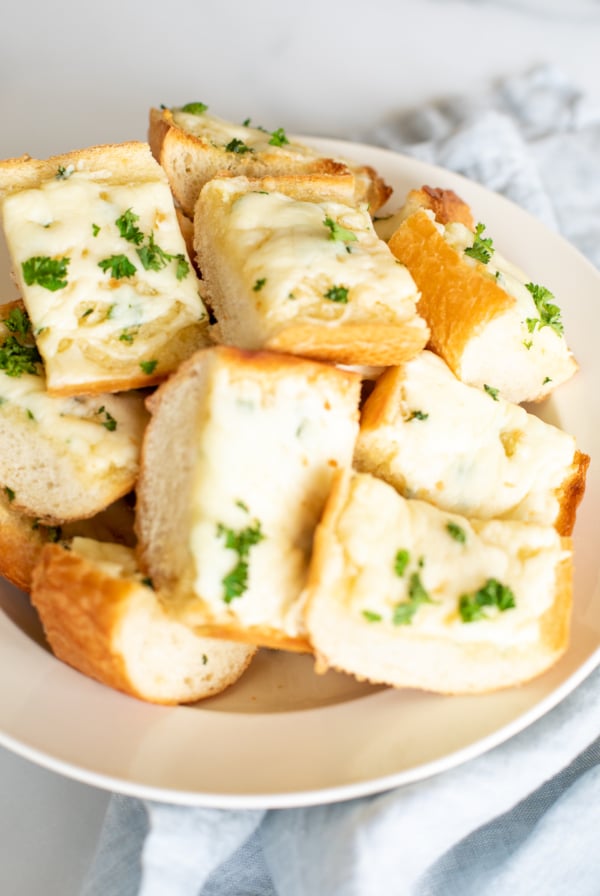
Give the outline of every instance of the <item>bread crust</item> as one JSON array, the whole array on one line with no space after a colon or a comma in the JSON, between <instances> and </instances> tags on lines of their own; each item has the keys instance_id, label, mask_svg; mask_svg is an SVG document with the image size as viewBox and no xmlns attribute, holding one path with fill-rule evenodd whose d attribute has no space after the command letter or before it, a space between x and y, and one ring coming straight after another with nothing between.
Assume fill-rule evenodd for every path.
<instances>
[{"instance_id":1,"label":"bread crust","mask_svg":"<svg viewBox=\"0 0 600 896\"><path fill-rule=\"evenodd\" d=\"M201 137L187 132L175 123L171 109L150 109L148 139L153 155L166 170L174 197L189 217L193 216L195 203L202 187L212 177L226 174L256 177L273 176L286 178L290 175L304 177L308 193L311 179L317 189L331 191L334 196L340 189L357 203L366 202L373 214L388 200L392 190L371 166L362 166L349 161L324 157L317 154L293 156L290 152L283 156L276 151L241 155L225 152Z\"/></svg>"},{"instance_id":2,"label":"bread crust","mask_svg":"<svg viewBox=\"0 0 600 896\"><path fill-rule=\"evenodd\" d=\"M141 586L133 581L108 575L94 563L57 545L46 545L42 551L32 579L32 602L38 611L50 646L56 657L89 677L115 689L143 700L170 705L186 702L194 702L220 692L238 679L252 659L254 652L249 649L243 662L232 663L230 674L218 678L212 682L205 681L192 693L188 682L180 693L169 696L160 695L138 688L130 677L124 657L115 650L115 635L129 611L132 598Z\"/></svg>"},{"instance_id":3,"label":"bread crust","mask_svg":"<svg viewBox=\"0 0 600 896\"><path fill-rule=\"evenodd\" d=\"M442 355L453 370L458 372L463 353L469 341L496 317L512 309L516 302L492 280L483 276L462 262L458 254L444 239L424 211L417 211L404 221L389 240L389 247L397 258L408 267L421 293L417 306L419 312L428 323L431 330L429 345L433 350Z\"/></svg>"},{"instance_id":4,"label":"bread crust","mask_svg":"<svg viewBox=\"0 0 600 896\"><path fill-rule=\"evenodd\" d=\"M571 474L562 485L559 494L560 509L555 524L557 531L564 536L570 536L574 528L577 510L585 492L587 471L590 463L590 457L578 449L574 456Z\"/></svg>"}]
</instances>

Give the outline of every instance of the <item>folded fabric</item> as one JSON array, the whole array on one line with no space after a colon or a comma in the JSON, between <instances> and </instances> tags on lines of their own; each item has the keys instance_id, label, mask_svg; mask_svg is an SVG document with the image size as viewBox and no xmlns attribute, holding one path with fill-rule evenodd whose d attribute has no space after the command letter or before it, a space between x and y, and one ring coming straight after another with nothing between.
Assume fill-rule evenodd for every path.
<instances>
[{"instance_id":1,"label":"folded fabric","mask_svg":"<svg viewBox=\"0 0 600 896\"><path fill-rule=\"evenodd\" d=\"M535 892L549 896L591 896L600 892L600 855L596 846L598 806L600 802L600 672L596 671L555 709L506 743L452 770L384 794L338 804L265 812L192 809L149 803L115 796L110 806L96 858L86 885L85 896L376 896L525 896ZM459 172L512 199L560 232L600 267L600 112L558 70L546 65L526 75L505 80L484 95L452 98L392 119L371 133L352 135L364 141L383 145Z\"/></svg>"}]
</instances>

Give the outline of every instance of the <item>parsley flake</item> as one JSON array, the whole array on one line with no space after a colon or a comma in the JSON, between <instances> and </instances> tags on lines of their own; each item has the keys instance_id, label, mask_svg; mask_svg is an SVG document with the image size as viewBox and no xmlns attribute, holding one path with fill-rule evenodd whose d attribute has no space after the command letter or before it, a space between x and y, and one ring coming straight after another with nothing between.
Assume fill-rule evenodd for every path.
<instances>
[{"instance_id":1,"label":"parsley flake","mask_svg":"<svg viewBox=\"0 0 600 896\"><path fill-rule=\"evenodd\" d=\"M92 231L93 237L97 237L97 236L100 231L100 226L94 223L92 223Z\"/></svg>"},{"instance_id":2,"label":"parsley flake","mask_svg":"<svg viewBox=\"0 0 600 896\"><path fill-rule=\"evenodd\" d=\"M66 257L55 259L45 256L34 256L22 263L22 270L25 283L30 286L36 284L53 292L61 289L67 287L67 268L71 260Z\"/></svg>"},{"instance_id":3,"label":"parsley flake","mask_svg":"<svg viewBox=\"0 0 600 896\"><path fill-rule=\"evenodd\" d=\"M161 271L174 257L166 252L159 246L155 242L153 233L151 233L148 239L148 244L139 249L135 249L145 270Z\"/></svg>"},{"instance_id":4,"label":"parsley flake","mask_svg":"<svg viewBox=\"0 0 600 896\"><path fill-rule=\"evenodd\" d=\"M363 617L369 622L378 622L382 620L382 616L379 613L366 609L362 611Z\"/></svg>"},{"instance_id":5,"label":"parsley flake","mask_svg":"<svg viewBox=\"0 0 600 896\"><path fill-rule=\"evenodd\" d=\"M290 142L287 137L283 128L278 128L272 132L269 140L269 144L280 147Z\"/></svg>"},{"instance_id":6,"label":"parsley flake","mask_svg":"<svg viewBox=\"0 0 600 896\"><path fill-rule=\"evenodd\" d=\"M137 269L133 263L123 254L117 254L104 259L97 264L105 273L110 271L111 277L115 279L121 279L131 277L136 273Z\"/></svg>"},{"instance_id":7,"label":"parsley flake","mask_svg":"<svg viewBox=\"0 0 600 896\"><path fill-rule=\"evenodd\" d=\"M248 558L251 548L265 538L261 530L260 522L256 521L251 525L237 532L219 523L217 527L217 536L225 538L225 547L236 552L238 558L237 562L230 572L222 578L223 591L223 601L227 604L244 593L248 586Z\"/></svg>"},{"instance_id":8,"label":"parsley flake","mask_svg":"<svg viewBox=\"0 0 600 896\"><path fill-rule=\"evenodd\" d=\"M332 286L324 295L325 298L333 302L344 304L348 304L348 298L349 288L342 286Z\"/></svg>"},{"instance_id":9,"label":"parsley flake","mask_svg":"<svg viewBox=\"0 0 600 896\"><path fill-rule=\"evenodd\" d=\"M4 322L4 324L9 332L18 334L24 337L30 333L31 329L31 322L27 313L18 307L12 308Z\"/></svg>"},{"instance_id":10,"label":"parsley flake","mask_svg":"<svg viewBox=\"0 0 600 896\"><path fill-rule=\"evenodd\" d=\"M15 500L16 494L14 490L7 486L6 485L4 490L8 500L11 503Z\"/></svg>"},{"instance_id":11,"label":"parsley flake","mask_svg":"<svg viewBox=\"0 0 600 896\"><path fill-rule=\"evenodd\" d=\"M151 375L155 370L157 366L158 362L157 360L150 360L148 361L144 361L140 362L140 367L143 372L147 375Z\"/></svg>"},{"instance_id":12,"label":"parsley flake","mask_svg":"<svg viewBox=\"0 0 600 896\"><path fill-rule=\"evenodd\" d=\"M498 611L503 612L516 606L515 597L511 589L494 578L489 578L479 590L472 594L463 594L459 600L459 611L463 622L467 623L487 618L485 607L497 607Z\"/></svg>"},{"instance_id":13,"label":"parsley flake","mask_svg":"<svg viewBox=\"0 0 600 896\"><path fill-rule=\"evenodd\" d=\"M182 253L173 256L177 263L176 266L176 278L179 282L187 277L190 271L190 266L188 261Z\"/></svg>"},{"instance_id":14,"label":"parsley flake","mask_svg":"<svg viewBox=\"0 0 600 896\"><path fill-rule=\"evenodd\" d=\"M494 401L498 401L499 389L498 389L487 384L484 384L484 389L487 394L491 396Z\"/></svg>"},{"instance_id":15,"label":"parsley flake","mask_svg":"<svg viewBox=\"0 0 600 896\"><path fill-rule=\"evenodd\" d=\"M263 288L266 283L266 278L263 277L256 280L252 288L255 293L259 291Z\"/></svg>"},{"instance_id":16,"label":"parsley flake","mask_svg":"<svg viewBox=\"0 0 600 896\"><path fill-rule=\"evenodd\" d=\"M423 421L429 418L429 414L424 412L420 410L413 410L408 417L408 421L416 420Z\"/></svg>"},{"instance_id":17,"label":"parsley flake","mask_svg":"<svg viewBox=\"0 0 600 896\"><path fill-rule=\"evenodd\" d=\"M58 180L66 180L71 176L74 171L74 165L71 164L67 166L59 165L55 177Z\"/></svg>"},{"instance_id":18,"label":"parsley flake","mask_svg":"<svg viewBox=\"0 0 600 896\"><path fill-rule=\"evenodd\" d=\"M461 544L465 544L467 538L466 531L459 525L453 521L448 521L446 527L448 534L456 541Z\"/></svg>"},{"instance_id":19,"label":"parsley flake","mask_svg":"<svg viewBox=\"0 0 600 896\"><path fill-rule=\"evenodd\" d=\"M323 222L324 226L330 230L329 239L344 242L350 242L355 241L359 238L353 231L346 228L329 217L326 217Z\"/></svg>"},{"instance_id":20,"label":"parsley flake","mask_svg":"<svg viewBox=\"0 0 600 896\"><path fill-rule=\"evenodd\" d=\"M208 106L201 102L191 102L184 105L181 109L182 112L195 115L201 115L208 110Z\"/></svg>"},{"instance_id":21,"label":"parsley flake","mask_svg":"<svg viewBox=\"0 0 600 896\"><path fill-rule=\"evenodd\" d=\"M117 427L117 422L113 416L108 412L104 406L101 406L96 413L100 416L104 415L104 419L101 424L109 431L114 431Z\"/></svg>"},{"instance_id":22,"label":"parsley flake","mask_svg":"<svg viewBox=\"0 0 600 896\"><path fill-rule=\"evenodd\" d=\"M411 624L414 616L420 606L424 603L432 603L431 599L421 580L418 572L414 572L411 576L409 581L408 600L397 604L394 608L392 619L393 625L404 625Z\"/></svg>"},{"instance_id":23,"label":"parsley flake","mask_svg":"<svg viewBox=\"0 0 600 896\"><path fill-rule=\"evenodd\" d=\"M38 366L43 362L36 346L27 346L18 341L15 336L11 335L0 346L0 368L7 376L14 377L19 377L24 374L40 375L40 371Z\"/></svg>"},{"instance_id":24,"label":"parsley flake","mask_svg":"<svg viewBox=\"0 0 600 896\"><path fill-rule=\"evenodd\" d=\"M132 208L128 208L121 216L116 219L115 223L119 230L120 236L126 240L136 245L140 245L144 239L144 234L138 227L135 222L139 221L139 216L133 212Z\"/></svg>"},{"instance_id":25,"label":"parsley flake","mask_svg":"<svg viewBox=\"0 0 600 896\"><path fill-rule=\"evenodd\" d=\"M465 249L465 254L474 259L486 265L490 260L494 251L492 238L483 238L482 235L485 229L485 225L479 222L476 226L474 238L472 246Z\"/></svg>"},{"instance_id":26,"label":"parsley flake","mask_svg":"<svg viewBox=\"0 0 600 896\"><path fill-rule=\"evenodd\" d=\"M532 296L537 310L539 314L539 318L528 318L526 321L530 334L534 331L537 326L540 329L545 326L551 327L559 336L563 334L564 328L560 318L561 312L559 307L550 301L555 297L547 288L531 283L524 284Z\"/></svg>"},{"instance_id":27,"label":"parsley flake","mask_svg":"<svg viewBox=\"0 0 600 896\"><path fill-rule=\"evenodd\" d=\"M403 576L410 559L409 551L405 549L401 549L397 551L394 560L394 571L399 577Z\"/></svg>"},{"instance_id":28,"label":"parsley flake","mask_svg":"<svg viewBox=\"0 0 600 896\"><path fill-rule=\"evenodd\" d=\"M249 147L241 140L237 138L234 138L224 147L225 151L234 153L239 154L243 154L254 151Z\"/></svg>"}]
</instances>

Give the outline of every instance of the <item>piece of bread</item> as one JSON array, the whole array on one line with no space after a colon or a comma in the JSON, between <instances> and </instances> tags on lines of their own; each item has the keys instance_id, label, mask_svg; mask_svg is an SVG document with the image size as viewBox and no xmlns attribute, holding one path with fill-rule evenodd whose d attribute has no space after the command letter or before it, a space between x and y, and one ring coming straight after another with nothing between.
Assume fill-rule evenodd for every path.
<instances>
[{"instance_id":1,"label":"piece of bread","mask_svg":"<svg viewBox=\"0 0 600 896\"><path fill-rule=\"evenodd\" d=\"M482 519L514 519L545 525L555 525L560 535L570 535L574 526L577 507L583 495L589 457L578 450L573 437L495 394L461 383L439 356L426 351L404 365L387 369L377 381L361 412L361 424L355 451L355 465L358 470L376 475L392 485L405 497L422 499L450 512Z\"/></svg>"},{"instance_id":2,"label":"piece of bread","mask_svg":"<svg viewBox=\"0 0 600 896\"><path fill-rule=\"evenodd\" d=\"M359 376L330 366L275 353L247 353L227 346L201 350L153 395L149 403L152 415L144 440L136 517L141 566L201 633L294 650L310 650L303 624L301 600L315 528L321 514L335 470L350 466L358 426Z\"/></svg>"},{"instance_id":3,"label":"piece of bread","mask_svg":"<svg viewBox=\"0 0 600 896\"><path fill-rule=\"evenodd\" d=\"M577 365L566 343L559 309L552 294L544 287L530 282L524 273L504 259L495 248L483 225L478 224L474 231L463 222L469 220L470 209L457 207L456 197L445 202L438 194L445 192L424 188L409 194L406 207L401 213L402 221L389 240L389 247L398 259L408 267L420 291L418 308L431 330L430 347L442 356L460 379L472 385L497 389L504 398L515 403L541 400L575 373ZM434 202L431 193L438 195Z\"/></svg>"},{"instance_id":4,"label":"piece of bread","mask_svg":"<svg viewBox=\"0 0 600 896\"><path fill-rule=\"evenodd\" d=\"M343 190L352 204L366 203L373 214L391 195L391 189L372 168L344 159L330 159L295 139L288 139L281 127L272 133L246 123L238 125L224 120L208 112L204 104L197 103L178 108L150 110L149 143L155 157L166 171L175 198L188 216L192 216L197 199L204 184L214 176L227 173L252 177L300 175L320 181L321 189Z\"/></svg>"},{"instance_id":5,"label":"piece of bread","mask_svg":"<svg viewBox=\"0 0 600 896\"><path fill-rule=\"evenodd\" d=\"M200 637L166 610L167 604L137 570L133 550L117 544L106 544L83 538L74 538L69 550L59 545L47 545L42 549L39 562L34 571L31 598L38 612L51 649L58 658L84 674L109 686L146 701L164 704L191 703L218 693L235 682L246 669L254 654L254 647Z\"/></svg>"},{"instance_id":6,"label":"piece of bread","mask_svg":"<svg viewBox=\"0 0 600 896\"><path fill-rule=\"evenodd\" d=\"M146 144L133 142L118 145L94 147L41 161L26 157L0 162L0 198L4 228L15 279L32 320L34 337L45 364L49 392L56 395L111 392L151 385L164 379L181 361L207 342L208 315L199 295L197 278L188 258L166 177Z\"/></svg>"},{"instance_id":7,"label":"piece of bread","mask_svg":"<svg viewBox=\"0 0 600 896\"><path fill-rule=\"evenodd\" d=\"M39 521L16 510L4 489L0 489L0 575L8 580L23 591L30 592L32 575L44 545L50 543L68 544L75 536L91 538L101 541L111 541L131 547L135 545L133 509L126 498L122 498L95 516L84 520L78 520L59 526L47 526Z\"/></svg>"},{"instance_id":8,"label":"piece of bread","mask_svg":"<svg viewBox=\"0 0 600 896\"><path fill-rule=\"evenodd\" d=\"M440 510L425 502L405 500L391 486L367 474L354 473L337 478L316 536L307 594L306 625L322 671L331 666L372 682L452 694L482 693L519 684L542 673L557 661L567 647L572 596L571 543L552 528L515 521L472 521Z\"/></svg>"},{"instance_id":9,"label":"piece of bread","mask_svg":"<svg viewBox=\"0 0 600 896\"><path fill-rule=\"evenodd\" d=\"M47 394L44 370L31 337L31 323L20 302L0 306L0 485L10 497L14 508L49 525L93 516L132 490L137 477L142 436L148 418L142 394L137 392L88 396L59 397Z\"/></svg>"},{"instance_id":10,"label":"piece of bread","mask_svg":"<svg viewBox=\"0 0 600 896\"><path fill-rule=\"evenodd\" d=\"M238 178L213 178L202 190L195 211L195 248L206 286L207 299L217 317L217 340L251 350L267 348L350 365L392 365L413 356L425 346L429 330L414 309L419 294L407 269L397 262L385 243L377 237L367 212L334 201L308 202L274 190L273 179L257 180Z\"/></svg>"}]
</instances>

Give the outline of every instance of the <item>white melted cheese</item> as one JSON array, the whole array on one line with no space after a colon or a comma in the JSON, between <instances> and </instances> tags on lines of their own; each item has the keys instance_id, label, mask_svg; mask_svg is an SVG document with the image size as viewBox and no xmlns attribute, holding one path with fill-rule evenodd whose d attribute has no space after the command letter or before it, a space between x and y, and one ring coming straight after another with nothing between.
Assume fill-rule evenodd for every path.
<instances>
[{"instance_id":1,"label":"white melted cheese","mask_svg":"<svg viewBox=\"0 0 600 896\"><path fill-rule=\"evenodd\" d=\"M349 495L338 521L336 533L344 556L344 584L337 589L336 599L343 601L356 617L364 619L364 614L378 614L382 621L367 624L385 626L409 636L412 629L420 634L451 639L460 642L481 642L510 646L538 642L540 618L554 603L557 566L566 556L557 533L552 528L505 521L471 523L462 517L445 513L424 502L404 500L388 484L360 473L353 478ZM465 623L459 613L460 596L478 591L491 578L512 589L516 607L503 611L488 606L485 618ZM411 577L416 574L432 602L420 604L409 625L395 626L392 621L395 605L408 601ZM410 559L402 576L395 572L395 560L398 550L408 550ZM461 527L466 537L464 544L451 537L446 527L450 521Z\"/></svg>"},{"instance_id":2,"label":"white melted cheese","mask_svg":"<svg viewBox=\"0 0 600 896\"><path fill-rule=\"evenodd\" d=\"M230 122L208 112L198 115L185 112L180 109L172 109L173 122L183 130L192 135L203 139L217 148L225 150L232 140L240 141L251 150L253 154L265 152L280 155L282 159L286 157L303 157L310 160L319 157L318 153L311 148L292 140L280 146L276 145L277 139L272 133L258 127ZM274 143L269 142L273 139Z\"/></svg>"},{"instance_id":3,"label":"white melted cheese","mask_svg":"<svg viewBox=\"0 0 600 896\"><path fill-rule=\"evenodd\" d=\"M559 512L558 490L570 472L576 447L573 437L529 414L521 407L460 382L440 358L429 352L424 352L402 367L397 404L383 423L372 432L366 431L359 436L363 469L379 473L406 497L426 500L448 511L483 519L506 517L552 526Z\"/></svg>"},{"instance_id":4,"label":"white melted cheese","mask_svg":"<svg viewBox=\"0 0 600 896\"><path fill-rule=\"evenodd\" d=\"M320 516L336 468L350 465L357 426L354 416L330 386L299 387L297 376L276 376L265 391L264 378L250 376L232 383L226 369L217 372L209 414L200 421L201 431L198 438L190 543L196 569L195 592L207 605L216 621L244 626L266 626L296 637L304 632L299 599L304 586L314 530ZM259 524L263 539L251 547L248 556L248 587L242 595L225 604L223 580L239 562L237 553L227 547L218 526L237 532Z\"/></svg>"},{"instance_id":5,"label":"white melted cheese","mask_svg":"<svg viewBox=\"0 0 600 896\"><path fill-rule=\"evenodd\" d=\"M145 270L136 250L147 244L151 233L156 244L169 255L181 255L189 262L167 184L160 181L125 184L111 183L109 172L94 173L76 170L64 179L51 178L35 188L15 193L3 200L3 219L14 271L32 321L38 347L46 365L49 382L59 372L76 381L86 381L104 366L119 371L119 363L139 375L139 358L157 357L166 338L206 317L193 269L180 281L176 275L177 260L169 261L160 271ZM52 291L36 283L26 284L22 264L35 257L68 260L65 287ZM134 223L144 235L144 242L138 246L122 237L115 222L129 209L140 218ZM102 261L116 255L123 255L137 268L133 276L116 279L98 266Z\"/></svg>"},{"instance_id":6,"label":"white melted cheese","mask_svg":"<svg viewBox=\"0 0 600 896\"><path fill-rule=\"evenodd\" d=\"M386 323L401 323L414 316L418 290L408 270L396 260L385 243L376 236L368 211L334 202L319 203L300 201L279 193L250 192L236 195L236 186L221 180L217 189L222 192L225 204L225 226L222 236L224 255L233 262L253 303L256 314L275 327L294 320L339 323L368 319ZM331 239L331 230L325 223L326 218L349 231L356 239ZM347 289L347 302L333 301L325 296L334 286Z\"/></svg>"},{"instance_id":7,"label":"white melted cheese","mask_svg":"<svg viewBox=\"0 0 600 896\"><path fill-rule=\"evenodd\" d=\"M576 366L564 336L549 326L536 326L531 331L527 321L539 320L540 316L532 295L525 285L531 281L524 272L508 261L495 248L488 263L484 264L465 254L465 250L473 245L473 233L461 223L453 222L445 225L435 224L448 243L460 254L463 261L496 282L515 300L519 321L512 312L497 317L468 342L462 358L459 374L464 381L480 386L487 384L500 389L506 399L518 402L548 394L560 383L565 381L575 372ZM511 353L511 364L506 364L506 353ZM503 351L498 351L498 345L503 345Z\"/></svg>"},{"instance_id":8,"label":"white melted cheese","mask_svg":"<svg viewBox=\"0 0 600 896\"><path fill-rule=\"evenodd\" d=\"M10 420L18 415L25 425L31 427L32 436L40 437L56 446L57 453L68 453L74 464L88 477L101 478L119 470L135 468L138 462L142 437L147 418L142 397L134 393L118 395L102 395L79 397L54 397L47 394L45 377L27 374L12 378L0 370L0 414ZM108 414L117 424L111 432L105 425L109 420Z\"/></svg>"}]
</instances>

